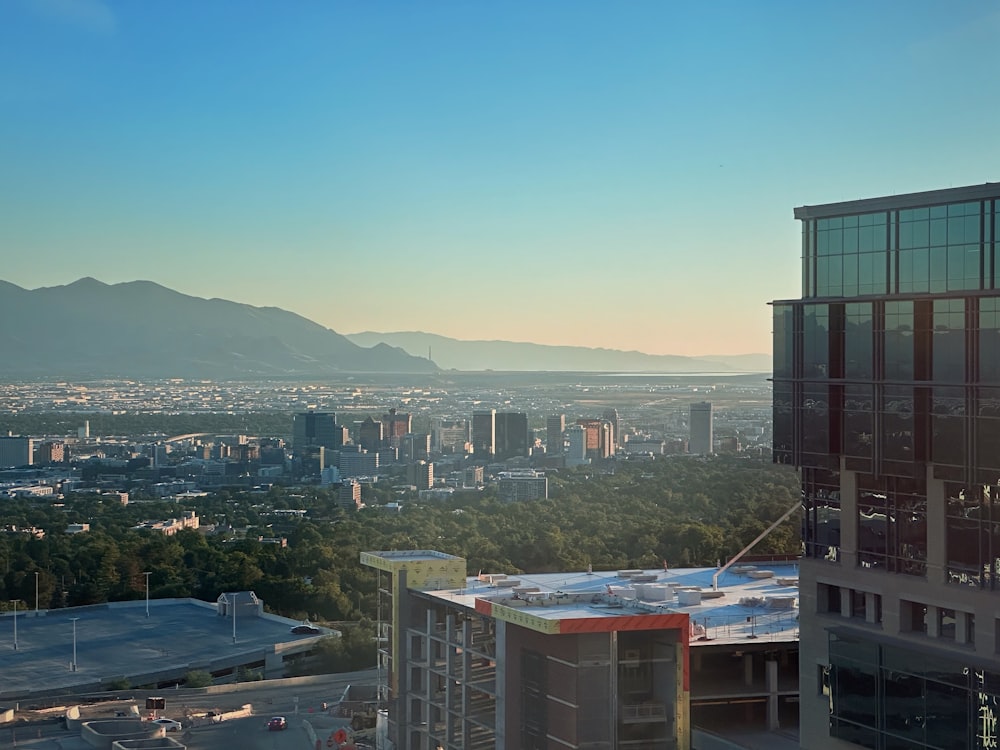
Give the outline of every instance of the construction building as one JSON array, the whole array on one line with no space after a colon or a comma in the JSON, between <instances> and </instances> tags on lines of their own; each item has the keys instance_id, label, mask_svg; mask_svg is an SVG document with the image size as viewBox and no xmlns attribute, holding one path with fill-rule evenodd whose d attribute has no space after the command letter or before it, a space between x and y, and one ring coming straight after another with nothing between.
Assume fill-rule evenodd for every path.
<instances>
[{"instance_id":1,"label":"construction building","mask_svg":"<svg viewBox=\"0 0 1000 750\"><path fill-rule=\"evenodd\" d=\"M391 747L410 750L494 750L576 748L611 750L688 750L692 745L692 715L700 716L707 726L723 727L732 719L765 730L793 720L797 689L797 625L795 567L787 562L763 569L748 565L725 572L714 569L636 570L507 575L482 573L466 578L466 560L434 550L362 552L361 563L379 571L380 653L381 697L388 708Z\"/></svg>"}]
</instances>

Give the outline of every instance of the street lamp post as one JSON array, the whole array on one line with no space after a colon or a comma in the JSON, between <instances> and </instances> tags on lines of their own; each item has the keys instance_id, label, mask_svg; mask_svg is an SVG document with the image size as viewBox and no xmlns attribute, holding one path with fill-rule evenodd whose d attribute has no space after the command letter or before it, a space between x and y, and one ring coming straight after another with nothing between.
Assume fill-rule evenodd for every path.
<instances>
[{"instance_id":1,"label":"street lamp post","mask_svg":"<svg viewBox=\"0 0 1000 750\"><path fill-rule=\"evenodd\" d=\"M236 604L234 600L231 605L233 610L233 629L232 634L233 644L236 644Z\"/></svg>"},{"instance_id":2,"label":"street lamp post","mask_svg":"<svg viewBox=\"0 0 1000 750\"><path fill-rule=\"evenodd\" d=\"M149 584L151 572L144 572L146 587L145 615L148 619L150 615L149 610Z\"/></svg>"},{"instance_id":3,"label":"street lamp post","mask_svg":"<svg viewBox=\"0 0 1000 750\"><path fill-rule=\"evenodd\" d=\"M17 625L17 601L16 599L12 601L14 606L13 611L13 629L14 641L13 646L15 651L18 650Z\"/></svg>"},{"instance_id":4,"label":"street lamp post","mask_svg":"<svg viewBox=\"0 0 1000 750\"><path fill-rule=\"evenodd\" d=\"M35 595L36 605L35 609L37 618L39 611L39 572L35 570L34 574L35 578Z\"/></svg>"},{"instance_id":5,"label":"street lamp post","mask_svg":"<svg viewBox=\"0 0 1000 750\"><path fill-rule=\"evenodd\" d=\"M76 622L81 618L74 617L69 619L73 622L73 656L71 664L71 671L77 671L77 646L76 633L77 629Z\"/></svg>"}]
</instances>

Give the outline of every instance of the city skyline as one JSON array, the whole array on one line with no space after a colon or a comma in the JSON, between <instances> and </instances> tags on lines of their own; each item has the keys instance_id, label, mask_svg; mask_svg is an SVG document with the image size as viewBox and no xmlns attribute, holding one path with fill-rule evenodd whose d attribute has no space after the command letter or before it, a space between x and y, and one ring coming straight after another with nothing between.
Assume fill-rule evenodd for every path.
<instances>
[{"instance_id":1,"label":"city skyline","mask_svg":"<svg viewBox=\"0 0 1000 750\"><path fill-rule=\"evenodd\" d=\"M80 0L23 0L0 6L0 101L6 114L0 121L3 278L25 288L62 285L89 275L111 284L145 278L189 295L280 307L340 332L422 330L462 340L498 339L696 356L770 351L771 315L765 301L799 297L799 239L788 207L1000 180L992 167L1000 150L990 131L1000 107L992 95L1000 11L987 2L870 6L859 3L684 6L643 3L615 6L587 2L526 6L308 4L302 6L176 3L164 6ZM386 284L399 284L405 293L385 295Z\"/></svg>"}]
</instances>

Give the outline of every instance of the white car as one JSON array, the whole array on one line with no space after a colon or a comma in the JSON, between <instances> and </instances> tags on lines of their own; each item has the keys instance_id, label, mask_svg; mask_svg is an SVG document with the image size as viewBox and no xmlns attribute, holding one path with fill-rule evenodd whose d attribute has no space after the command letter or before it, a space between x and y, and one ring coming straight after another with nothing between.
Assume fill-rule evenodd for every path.
<instances>
[{"instance_id":1,"label":"white car","mask_svg":"<svg viewBox=\"0 0 1000 750\"><path fill-rule=\"evenodd\" d=\"M183 728L180 722L166 718L159 718L150 721L150 723L160 726L167 732L179 731Z\"/></svg>"}]
</instances>

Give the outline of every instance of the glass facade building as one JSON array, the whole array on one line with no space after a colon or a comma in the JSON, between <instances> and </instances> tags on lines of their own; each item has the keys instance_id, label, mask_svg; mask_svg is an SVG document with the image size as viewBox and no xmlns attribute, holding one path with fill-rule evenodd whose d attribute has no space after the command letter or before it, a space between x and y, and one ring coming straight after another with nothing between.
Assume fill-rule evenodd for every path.
<instances>
[{"instance_id":1,"label":"glass facade building","mask_svg":"<svg viewBox=\"0 0 1000 750\"><path fill-rule=\"evenodd\" d=\"M997 748L1000 733L1000 329L1000 183L797 208L802 230L802 298L774 302L774 461L798 466L802 476L804 557L801 576L801 744L806 748L862 746L882 750L901 748Z\"/></svg>"}]
</instances>

